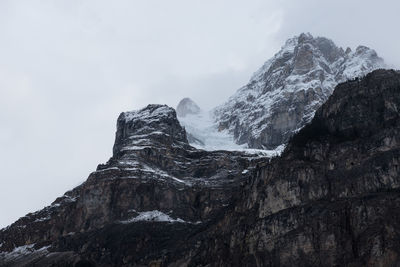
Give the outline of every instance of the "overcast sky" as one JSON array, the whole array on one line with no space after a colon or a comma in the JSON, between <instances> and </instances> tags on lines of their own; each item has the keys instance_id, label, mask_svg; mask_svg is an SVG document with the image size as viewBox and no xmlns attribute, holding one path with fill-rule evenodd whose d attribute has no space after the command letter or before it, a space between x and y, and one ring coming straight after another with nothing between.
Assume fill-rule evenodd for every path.
<instances>
[{"instance_id":1,"label":"overcast sky","mask_svg":"<svg viewBox=\"0 0 400 267\"><path fill-rule=\"evenodd\" d=\"M221 103L248 80L252 73L277 51L286 39L303 32L330 38L340 46L355 48L359 43L373 48L390 64L400 67L399 0L323 1L319 0L245 1L223 0L181 0L110 1L98 0L58 0L37 1L1 0L0 6L0 229L22 216L50 204L55 198L84 181L97 164L105 162L111 155L117 117L120 112L140 108L149 103L165 103L175 107L181 98L189 96L205 109L209 109Z\"/></svg>"}]
</instances>

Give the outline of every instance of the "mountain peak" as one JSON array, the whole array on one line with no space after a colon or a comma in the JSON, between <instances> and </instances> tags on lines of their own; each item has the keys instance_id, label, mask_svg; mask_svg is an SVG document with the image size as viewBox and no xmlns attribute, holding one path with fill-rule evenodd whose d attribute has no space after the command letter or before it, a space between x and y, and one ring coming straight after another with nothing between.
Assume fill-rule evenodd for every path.
<instances>
[{"instance_id":1,"label":"mountain peak","mask_svg":"<svg viewBox=\"0 0 400 267\"><path fill-rule=\"evenodd\" d=\"M315 112L328 98L337 84L357 77L363 76L376 69L386 67L384 62L373 49L363 46L359 46L353 51L336 46L332 40L324 37L314 37L309 33L303 33L286 41L284 46L255 73L247 84L241 88L224 104L214 109L215 118L219 129L228 131L232 134L237 144L246 144L251 148L272 149L287 142L292 135L311 120Z\"/></svg>"},{"instance_id":2,"label":"mountain peak","mask_svg":"<svg viewBox=\"0 0 400 267\"><path fill-rule=\"evenodd\" d=\"M299 43L301 43L309 41L314 39L314 37L309 33L301 33L297 38Z\"/></svg>"},{"instance_id":3,"label":"mountain peak","mask_svg":"<svg viewBox=\"0 0 400 267\"><path fill-rule=\"evenodd\" d=\"M176 110L179 117L185 117L186 115L193 114L199 114L201 110L199 106L191 99L186 97L181 100L177 106Z\"/></svg>"},{"instance_id":4,"label":"mountain peak","mask_svg":"<svg viewBox=\"0 0 400 267\"><path fill-rule=\"evenodd\" d=\"M282 155L272 159L252 156L246 153L198 150L181 142L165 143L164 135L177 120L173 108L152 104L139 111L122 113L118 121L117 133L122 134L133 147L125 153L112 158L92 173L86 181L41 210L24 216L8 227L0 230L0 266L255 266L348 266L396 266L400 259L399 235L400 197L399 153L400 149L400 72L387 70L376 70L365 77L339 84L323 106L318 109L312 122L295 134ZM149 137L153 143L144 144Z\"/></svg>"},{"instance_id":5,"label":"mountain peak","mask_svg":"<svg viewBox=\"0 0 400 267\"><path fill-rule=\"evenodd\" d=\"M151 145L162 143L165 144L171 144L177 142L185 144L187 141L186 132L181 126L176 117L176 113L174 109L166 105L150 104L144 108L136 111L123 112L120 115L117 122L117 129L114 147L114 157L118 157L127 151L136 149Z\"/></svg>"}]
</instances>

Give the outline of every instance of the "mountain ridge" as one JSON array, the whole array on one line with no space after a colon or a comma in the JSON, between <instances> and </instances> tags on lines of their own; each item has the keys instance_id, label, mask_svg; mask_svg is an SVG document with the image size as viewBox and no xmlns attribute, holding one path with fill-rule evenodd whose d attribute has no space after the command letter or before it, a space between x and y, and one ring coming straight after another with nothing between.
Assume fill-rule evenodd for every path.
<instances>
[{"instance_id":1,"label":"mountain ridge","mask_svg":"<svg viewBox=\"0 0 400 267\"><path fill-rule=\"evenodd\" d=\"M294 133L306 125L312 118L316 110L324 103L338 83L357 77L363 76L373 70L387 67L383 60L377 54L374 50L364 46L358 46L353 52L349 47L345 50L335 45L333 41L324 37L314 37L310 34L303 33L298 36L288 39L278 53L264 63L262 67L253 74L249 82L229 98L227 102L214 108L211 116L215 125L212 130L232 137L234 141L232 147L242 147L273 150L280 146L285 144ZM189 134L202 141L203 147L207 150L207 140L204 140L204 136L196 136L196 132L202 132L203 126L199 124L188 130ZM188 123L187 119L182 121L187 124L196 124L195 117L192 123Z\"/></svg>"},{"instance_id":2,"label":"mountain ridge","mask_svg":"<svg viewBox=\"0 0 400 267\"><path fill-rule=\"evenodd\" d=\"M278 157L259 157L243 152L197 150L188 144L174 109L163 105L150 105L138 111L123 113L118 117L115 152L109 162L100 165L83 184L68 192L44 209L27 215L6 228L0 230L0 266L181 266L290 266L294 265L323 266L343 265L364 266L390 265L400 262L399 230L400 212L400 71L376 70L365 77L339 84L328 100L316 113L314 119L291 138L283 154Z\"/></svg>"}]
</instances>

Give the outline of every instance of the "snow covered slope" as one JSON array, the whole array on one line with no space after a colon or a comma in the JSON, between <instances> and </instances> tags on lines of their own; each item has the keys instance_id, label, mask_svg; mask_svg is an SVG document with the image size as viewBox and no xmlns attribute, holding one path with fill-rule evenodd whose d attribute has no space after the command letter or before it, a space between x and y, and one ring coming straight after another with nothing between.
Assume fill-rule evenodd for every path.
<instances>
[{"instance_id":1,"label":"snow covered slope","mask_svg":"<svg viewBox=\"0 0 400 267\"><path fill-rule=\"evenodd\" d=\"M237 91L227 102L213 110L214 120L218 126L218 130L230 133L237 144L260 149L273 149L287 142L290 137L312 119L314 113L328 98L337 84L356 77L363 76L375 69L385 68L385 64L375 51L364 46L358 46L354 52L349 47L345 51L334 44L331 40L321 37L314 38L311 34L302 34L286 41L285 45L255 73L248 83Z\"/></svg>"},{"instance_id":2,"label":"snow covered slope","mask_svg":"<svg viewBox=\"0 0 400 267\"><path fill-rule=\"evenodd\" d=\"M241 150L247 148L246 145L237 145L234 140L232 135L231 135L226 131L218 131L217 125L216 125L211 113L202 110L198 112L200 113L187 115L183 117L177 116L180 123L185 129L187 133L188 140L191 145L197 148L209 150Z\"/></svg>"},{"instance_id":3,"label":"snow covered slope","mask_svg":"<svg viewBox=\"0 0 400 267\"><path fill-rule=\"evenodd\" d=\"M196 148L212 151L215 150L240 151L252 154L259 154L259 155L271 157L279 155L284 150L284 145L280 146L275 149L271 150L250 149L246 144L237 145L233 137L227 130L219 130L212 113L203 110L192 100L188 98L184 98L177 106L177 113L179 122L185 129L187 134L187 138L190 144ZM181 112L183 111L190 111L188 112Z\"/></svg>"}]
</instances>

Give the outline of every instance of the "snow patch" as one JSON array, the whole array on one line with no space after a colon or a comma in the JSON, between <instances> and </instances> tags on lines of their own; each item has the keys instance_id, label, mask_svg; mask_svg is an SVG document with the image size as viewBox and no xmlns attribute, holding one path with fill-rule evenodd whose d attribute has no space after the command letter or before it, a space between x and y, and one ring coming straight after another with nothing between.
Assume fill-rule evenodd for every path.
<instances>
[{"instance_id":1,"label":"snow patch","mask_svg":"<svg viewBox=\"0 0 400 267\"><path fill-rule=\"evenodd\" d=\"M233 136L226 131L219 131L210 112L204 112L204 111L197 114L188 114L184 117L178 117L179 122L185 129L189 133L194 137L202 142L204 145L194 142L190 144L198 149L211 150L241 150L247 147L246 146L238 145L234 142Z\"/></svg>"},{"instance_id":2,"label":"snow patch","mask_svg":"<svg viewBox=\"0 0 400 267\"><path fill-rule=\"evenodd\" d=\"M119 168L117 167L112 167L108 168L99 170L94 171L96 172L103 172L113 170L119 170Z\"/></svg>"},{"instance_id":3,"label":"snow patch","mask_svg":"<svg viewBox=\"0 0 400 267\"><path fill-rule=\"evenodd\" d=\"M168 215L162 212L157 210L152 210L154 211L150 211L138 212L139 215L134 218L125 221L121 221L121 223L130 223L142 221L155 222L160 222L179 223L186 223L185 221L179 218L175 219L174 219Z\"/></svg>"},{"instance_id":4,"label":"snow patch","mask_svg":"<svg viewBox=\"0 0 400 267\"><path fill-rule=\"evenodd\" d=\"M35 222L41 222L46 221L51 219L51 217L50 216L46 216L46 217L39 218L34 221Z\"/></svg>"},{"instance_id":5,"label":"snow patch","mask_svg":"<svg viewBox=\"0 0 400 267\"><path fill-rule=\"evenodd\" d=\"M140 120L146 121L147 123L156 122L160 120L160 118L164 117L168 117L172 115L174 111L175 110L165 105L150 105L138 111L133 111L125 112L123 113L123 117L125 120L125 122Z\"/></svg>"},{"instance_id":6,"label":"snow patch","mask_svg":"<svg viewBox=\"0 0 400 267\"><path fill-rule=\"evenodd\" d=\"M35 244L29 244L31 245L26 245L17 247L12 250L14 251L8 252L1 252L0 255L0 261L3 262L7 262L17 260L27 255L34 254L45 254L47 253L50 246L46 246L41 248L37 250L33 249Z\"/></svg>"},{"instance_id":7,"label":"snow patch","mask_svg":"<svg viewBox=\"0 0 400 267\"><path fill-rule=\"evenodd\" d=\"M218 150L235 151L239 151L251 154L256 154L260 156L271 157L279 156L285 148L285 145L281 145L276 148L271 150L253 149L248 148L247 144L241 145L236 144L232 135L227 130L219 131L211 112L204 112L204 111L197 114L191 114L184 117L177 117L180 123L190 135L199 140L201 143L194 141L190 143L193 147L210 151Z\"/></svg>"}]
</instances>

